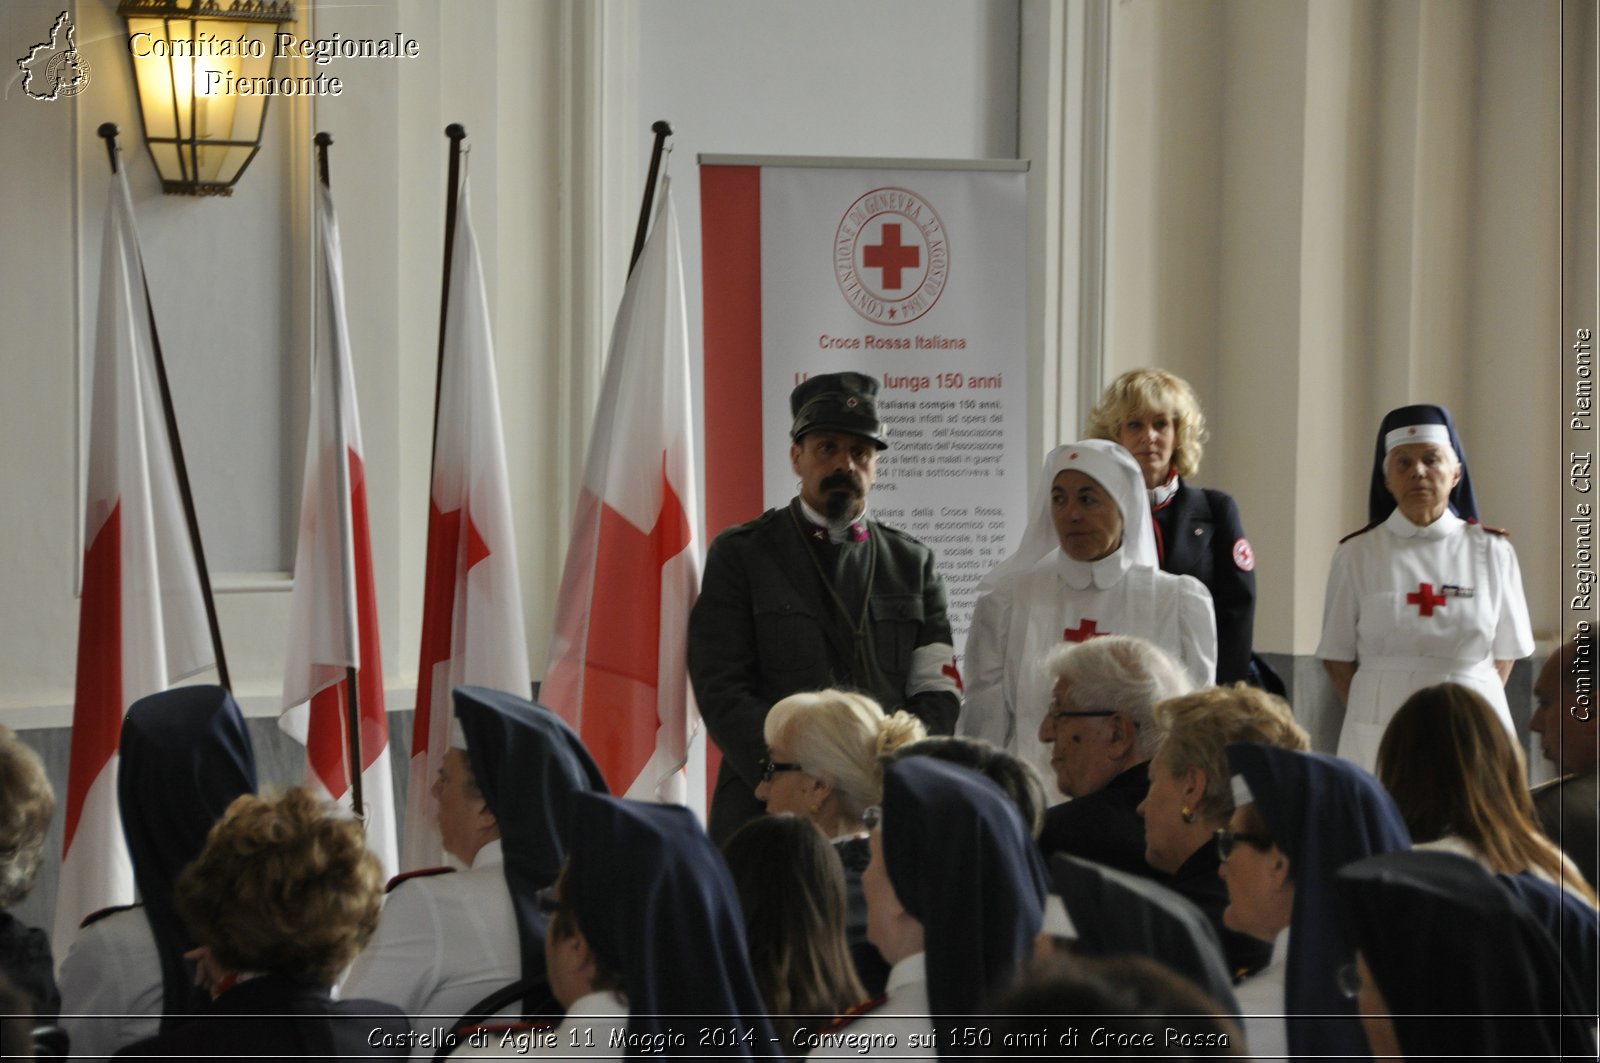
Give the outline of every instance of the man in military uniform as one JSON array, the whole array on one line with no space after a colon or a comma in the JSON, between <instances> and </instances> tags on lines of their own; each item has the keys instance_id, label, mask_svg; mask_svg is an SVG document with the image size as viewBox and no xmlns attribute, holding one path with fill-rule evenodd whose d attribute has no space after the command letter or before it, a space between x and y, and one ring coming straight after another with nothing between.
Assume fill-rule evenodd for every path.
<instances>
[{"instance_id":1,"label":"man in military uniform","mask_svg":"<svg viewBox=\"0 0 1600 1063\"><path fill-rule=\"evenodd\" d=\"M1575 633L1547 661L1535 683L1536 708L1529 726L1540 735L1544 755L1554 763L1561 777L1534 789L1534 802L1545 833L1560 846L1582 872L1592 888L1600 889L1600 853L1597 849L1597 822L1600 818L1600 722L1594 702L1595 638L1591 629ZM1579 676L1586 677L1589 697L1579 699Z\"/></svg>"},{"instance_id":2,"label":"man in military uniform","mask_svg":"<svg viewBox=\"0 0 1600 1063\"><path fill-rule=\"evenodd\" d=\"M791 463L801 491L788 505L721 533L708 552L701 594L689 622L688 667L700 710L724 757L710 810L710 834L719 844L744 822L764 811L754 794L765 755L763 724L770 705L789 694L835 687L855 688L874 696L887 712L902 707L921 718L931 734L951 734L959 711L958 681L943 584L935 571L932 551L917 539L868 518L866 501L875 479L878 452L889 445L876 408L878 381L862 373L846 372L809 377L791 393Z\"/></svg>"}]
</instances>

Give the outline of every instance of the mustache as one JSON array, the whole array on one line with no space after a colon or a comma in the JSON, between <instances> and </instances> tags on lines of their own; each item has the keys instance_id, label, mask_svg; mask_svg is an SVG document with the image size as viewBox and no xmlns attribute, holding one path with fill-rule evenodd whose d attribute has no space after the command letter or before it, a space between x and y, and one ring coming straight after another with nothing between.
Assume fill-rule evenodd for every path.
<instances>
[{"instance_id":1,"label":"mustache","mask_svg":"<svg viewBox=\"0 0 1600 1063\"><path fill-rule=\"evenodd\" d=\"M853 495L860 496L863 492L863 488L859 481L851 474L847 472L837 472L824 477L819 486L821 491L827 492L839 490L846 491Z\"/></svg>"}]
</instances>

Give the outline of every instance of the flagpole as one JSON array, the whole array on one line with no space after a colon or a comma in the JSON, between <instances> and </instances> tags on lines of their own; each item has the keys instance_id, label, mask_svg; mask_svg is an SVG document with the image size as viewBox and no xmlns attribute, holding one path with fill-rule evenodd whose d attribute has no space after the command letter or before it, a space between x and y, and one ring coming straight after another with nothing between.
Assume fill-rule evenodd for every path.
<instances>
[{"instance_id":1,"label":"flagpole","mask_svg":"<svg viewBox=\"0 0 1600 1063\"><path fill-rule=\"evenodd\" d=\"M655 137L643 200L628 272L630 276L643 250L648 230L650 215L666 138L674 132L666 120L657 120L651 127Z\"/></svg>"},{"instance_id":2,"label":"flagpole","mask_svg":"<svg viewBox=\"0 0 1600 1063\"><path fill-rule=\"evenodd\" d=\"M187 529L196 566L220 685L231 692L231 686L208 567L203 550L197 516L167 376L147 279L144 273L141 252L140 257L141 280L144 284L154 363L166 428ZM116 142L119 130L116 124L108 122L99 126L97 132L105 140L112 174L119 172L119 148Z\"/></svg>"},{"instance_id":3,"label":"flagpole","mask_svg":"<svg viewBox=\"0 0 1600 1063\"><path fill-rule=\"evenodd\" d=\"M353 540L348 445L344 435L343 364L334 366L330 375L333 382L332 404L334 412L335 436L340 443L335 462L340 498L341 544L348 549ZM358 668L346 666L347 747L349 751L352 801L352 811L357 819L364 818L360 708L359 701ZM348 646L359 653L359 632L350 591L354 581L354 571L347 571L344 575L346 605L345 627ZM331 190L328 161L328 147L334 142L330 133L318 132L313 140L317 149L319 179L324 188ZM347 549L341 549L341 558L350 561Z\"/></svg>"},{"instance_id":4,"label":"flagpole","mask_svg":"<svg viewBox=\"0 0 1600 1063\"><path fill-rule=\"evenodd\" d=\"M433 431L433 449L430 453L430 494L433 480L433 464L436 460L440 401L444 366L444 348L448 314L449 292L453 260L453 247L457 218L462 142L467 136L464 126L458 123L452 123L445 128L445 134L450 141L441 292Z\"/></svg>"}]
</instances>

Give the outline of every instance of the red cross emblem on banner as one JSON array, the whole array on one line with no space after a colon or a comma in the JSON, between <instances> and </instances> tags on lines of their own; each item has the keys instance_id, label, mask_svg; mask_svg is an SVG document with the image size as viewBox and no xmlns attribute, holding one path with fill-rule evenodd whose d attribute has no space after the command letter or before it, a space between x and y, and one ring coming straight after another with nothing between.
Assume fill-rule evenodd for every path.
<instances>
[{"instance_id":1,"label":"red cross emblem on banner","mask_svg":"<svg viewBox=\"0 0 1600 1063\"><path fill-rule=\"evenodd\" d=\"M1446 605L1446 597L1442 594L1435 594L1431 583L1424 582L1419 584L1418 592L1407 594L1406 599L1408 604L1418 605L1419 615L1423 617L1432 617L1435 607L1442 607Z\"/></svg>"},{"instance_id":2,"label":"red cross emblem on banner","mask_svg":"<svg viewBox=\"0 0 1600 1063\"><path fill-rule=\"evenodd\" d=\"M882 243L863 248L863 262L866 267L880 269L882 273L882 287L886 290L898 290L902 288L902 270L920 266L920 248L916 245L903 245L900 241L901 226L897 223L884 223L881 232Z\"/></svg>"},{"instance_id":3,"label":"red cross emblem on banner","mask_svg":"<svg viewBox=\"0 0 1600 1063\"><path fill-rule=\"evenodd\" d=\"M1084 642L1091 638L1111 634L1097 630L1097 621L1093 619L1083 619L1077 628L1069 628L1064 631L1063 637L1064 641L1076 643Z\"/></svg>"}]
</instances>

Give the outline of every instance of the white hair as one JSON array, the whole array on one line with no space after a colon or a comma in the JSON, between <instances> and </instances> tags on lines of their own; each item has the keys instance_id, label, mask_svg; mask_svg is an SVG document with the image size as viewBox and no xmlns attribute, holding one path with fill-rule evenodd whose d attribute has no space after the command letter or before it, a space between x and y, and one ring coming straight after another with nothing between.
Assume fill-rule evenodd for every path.
<instances>
[{"instance_id":1,"label":"white hair","mask_svg":"<svg viewBox=\"0 0 1600 1063\"><path fill-rule=\"evenodd\" d=\"M1169 654L1147 640L1130 636L1110 635L1075 644L1064 644L1045 653L1041 663L1052 684L1064 680L1071 686L1071 699L1081 709L1106 709L1128 714L1136 726L1138 752L1150 758L1160 746L1161 735L1152 710L1158 702L1190 693L1194 687L1186 672Z\"/></svg>"}]
</instances>

